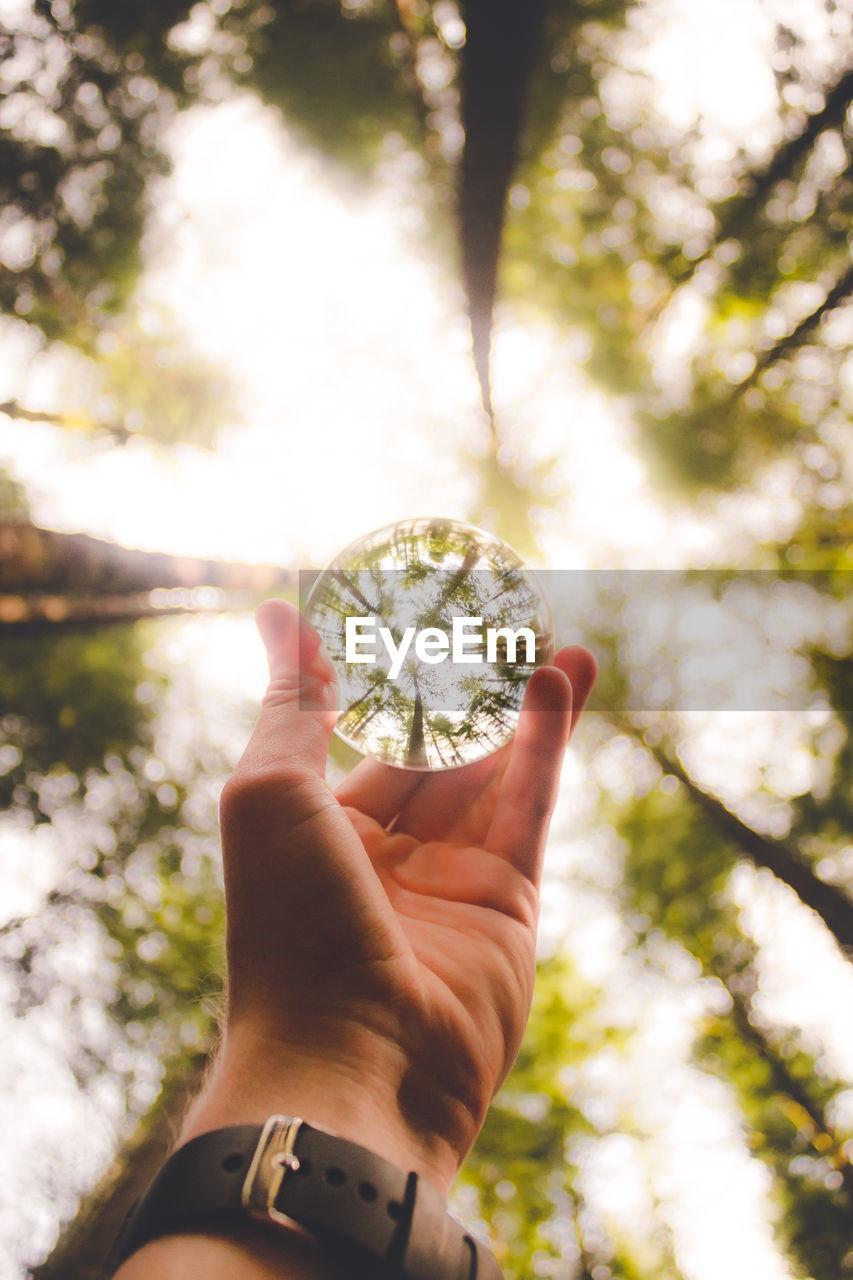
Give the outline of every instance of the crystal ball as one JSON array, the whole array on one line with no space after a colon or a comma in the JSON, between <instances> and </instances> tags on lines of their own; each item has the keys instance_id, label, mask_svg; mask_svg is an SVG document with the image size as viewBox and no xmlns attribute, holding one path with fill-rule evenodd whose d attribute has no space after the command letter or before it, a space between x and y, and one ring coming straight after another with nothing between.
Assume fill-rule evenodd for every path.
<instances>
[{"instance_id":1,"label":"crystal ball","mask_svg":"<svg viewBox=\"0 0 853 1280\"><path fill-rule=\"evenodd\" d=\"M550 610L534 575L510 546L495 536L469 524L443 518L414 518L383 527L352 542L317 576L302 609L320 637L338 676L340 698L336 734L359 752L398 767L426 771L459 767L487 756L510 741L516 729L526 682L536 667L550 662L555 649Z\"/></svg>"}]
</instances>

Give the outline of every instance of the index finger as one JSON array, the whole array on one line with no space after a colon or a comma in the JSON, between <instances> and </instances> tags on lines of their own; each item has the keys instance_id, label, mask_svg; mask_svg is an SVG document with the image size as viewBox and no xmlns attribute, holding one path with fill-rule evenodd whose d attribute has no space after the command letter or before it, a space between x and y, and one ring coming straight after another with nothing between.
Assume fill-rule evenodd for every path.
<instances>
[{"instance_id":1,"label":"index finger","mask_svg":"<svg viewBox=\"0 0 853 1280\"><path fill-rule=\"evenodd\" d=\"M535 884L539 882L546 836L557 796L565 746L593 685L596 671L594 658L586 649L574 648L561 651L557 658L558 666L539 668L529 681L508 765L504 774L491 823L484 839L484 848L505 858Z\"/></svg>"}]
</instances>

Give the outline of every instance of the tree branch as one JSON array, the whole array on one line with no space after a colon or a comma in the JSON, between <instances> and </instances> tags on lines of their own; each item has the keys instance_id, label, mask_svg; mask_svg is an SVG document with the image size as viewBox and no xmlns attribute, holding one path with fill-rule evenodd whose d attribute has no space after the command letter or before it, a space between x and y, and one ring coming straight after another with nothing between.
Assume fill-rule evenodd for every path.
<instances>
[{"instance_id":1,"label":"tree branch","mask_svg":"<svg viewBox=\"0 0 853 1280\"><path fill-rule=\"evenodd\" d=\"M799 347L825 317L853 293L853 263L848 268L827 293L823 301L813 312L798 323L791 333L783 337L769 350L757 358L753 372L736 387L736 395L754 383L762 372L791 351Z\"/></svg>"},{"instance_id":2,"label":"tree branch","mask_svg":"<svg viewBox=\"0 0 853 1280\"><path fill-rule=\"evenodd\" d=\"M699 265L710 257L719 243L741 236L754 213L764 206L775 186L783 179L789 177L803 158L811 151L820 135L830 129L843 124L849 104L853 99L853 69L845 72L825 96L825 104L821 111L807 117L806 123L798 134L781 144L764 168L743 178L743 189L723 204L718 211L719 228L709 248L692 262L677 283L682 286L692 279Z\"/></svg>"},{"instance_id":3,"label":"tree branch","mask_svg":"<svg viewBox=\"0 0 853 1280\"><path fill-rule=\"evenodd\" d=\"M820 135L830 129L843 124L848 106L853 99L853 69L846 72L826 94L824 107L820 111L808 116L805 125L800 132L779 147L764 170L750 178L750 185L742 198L759 207L765 203L773 187L781 180L791 174L801 160L811 151ZM731 234L730 226L724 223L723 231Z\"/></svg>"},{"instance_id":4,"label":"tree branch","mask_svg":"<svg viewBox=\"0 0 853 1280\"><path fill-rule=\"evenodd\" d=\"M768 1067L775 1089L794 1102L812 1130L810 1139L819 1155L829 1156L841 1175L847 1199L853 1210L853 1168L845 1153L843 1144L830 1126L822 1109L808 1093L804 1086L791 1073L782 1057L750 1018L747 1005L743 998L722 979L732 1000L732 1019L739 1034Z\"/></svg>"},{"instance_id":5,"label":"tree branch","mask_svg":"<svg viewBox=\"0 0 853 1280\"><path fill-rule=\"evenodd\" d=\"M802 902L818 914L835 938L845 958L853 960L853 903L842 890L819 879L797 849L786 842L765 836L749 826L714 796L703 790L688 773L679 760L670 755L661 745L651 746L644 742L637 728L617 719L619 729L629 733L651 753L665 772L677 778L684 786L693 800L725 838L737 846L755 865L769 870L796 893Z\"/></svg>"}]
</instances>

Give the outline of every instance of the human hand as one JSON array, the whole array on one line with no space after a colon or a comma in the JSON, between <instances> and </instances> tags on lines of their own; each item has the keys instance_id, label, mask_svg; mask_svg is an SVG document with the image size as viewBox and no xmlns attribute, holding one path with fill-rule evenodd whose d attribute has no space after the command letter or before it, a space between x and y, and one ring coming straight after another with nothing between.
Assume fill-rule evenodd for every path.
<instances>
[{"instance_id":1,"label":"human hand","mask_svg":"<svg viewBox=\"0 0 853 1280\"><path fill-rule=\"evenodd\" d=\"M268 600L256 616L270 661L270 683L256 729L223 794L221 811L228 926L229 1001L221 1051L209 1085L187 1120L184 1138L223 1124L262 1122L273 1110L301 1116L419 1172L445 1191L478 1132L492 1097L515 1060L529 1012L534 980L538 890L546 834L557 792L564 747L595 681L595 661L585 649L567 648L529 681L517 734L508 746L474 765L439 773L417 774L365 759L333 793L325 781L326 754L338 707L334 674L315 634L290 604ZM325 710L300 710L300 689Z\"/></svg>"}]
</instances>

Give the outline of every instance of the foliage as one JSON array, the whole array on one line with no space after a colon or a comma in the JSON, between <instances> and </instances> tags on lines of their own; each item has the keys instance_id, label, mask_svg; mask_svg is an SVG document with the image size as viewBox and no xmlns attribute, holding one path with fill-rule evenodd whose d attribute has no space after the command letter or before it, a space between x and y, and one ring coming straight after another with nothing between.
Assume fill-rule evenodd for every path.
<instances>
[{"instance_id":1,"label":"foliage","mask_svg":"<svg viewBox=\"0 0 853 1280\"><path fill-rule=\"evenodd\" d=\"M844 1143L848 1135L837 1131L829 1117L846 1084L819 1071L797 1032L769 1025L759 1002L761 981L754 944L741 928L731 890L732 873L748 852L714 826L684 785L658 786L622 804L605 804L605 816L611 819L626 848L622 889L625 909L641 921L650 965L655 965L657 939L664 936L678 943L700 962L704 971L721 982L728 995L728 1012L708 1013L695 1050L702 1068L720 1074L739 1095L750 1150L773 1170L775 1199L781 1210L777 1226L786 1255L797 1262L803 1275L832 1280L851 1273L850 1224L853 1211L853 1170ZM671 774L662 781L675 783Z\"/></svg>"},{"instance_id":2,"label":"foliage","mask_svg":"<svg viewBox=\"0 0 853 1280\"><path fill-rule=\"evenodd\" d=\"M151 710L159 678L141 664L143 636L138 628L121 626L81 635L4 638L0 654L5 705L13 709L3 718L3 801L10 820L27 826L62 821L78 839L43 915L6 923L4 944L28 976L18 995L26 1008L46 998L54 969L48 938L64 936L88 917L103 936L114 982L109 1008L118 1026L164 1014L167 1005L184 1019L193 1017L185 997L199 990L201 973L211 973L216 987L220 984L220 940L215 925L221 918L218 879L209 857L215 846L215 812L197 796L201 760L210 770L216 758L200 744L200 759L185 761L180 775L169 776L159 756Z\"/></svg>"},{"instance_id":3,"label":"foliage","mask_svg":"<svg viewBox=\"0 0 853 1280\"><path fill-rule=\"evenodd\" d=\"M143 738L144 710L135 693L141 680L141 636L128 626L89 635L67 634L58 639L48 636L4 636L0 645L0 685L5 713L1 724L5 769L0 785L0 801L5 809L12 803L28 807L36 821L49 821L52 811L48 800L42 808L38 788L48 776L80 775L103 764L105 755L124 756Z\"/></svg>"},{"instance_id":4,"label":"foliage","mask_svg":"<svg viewBox=\"0 0 853 1280\"><path fill-rule=\"evenodd\" d=\"M488 1222L496 1256L508 1280L523 1280L532 1275L561 1275L561 1266L574 1256L583 1277L606 1265L622 1280L653 1274L663 1280L678 1280L679 1276L665 1230L644 1240L627 1239L616 1224L592 1223L583 1192L578 1151L600 1137L577 1096L579 1075L604 1050L621 1052L628 1037L602 1020L602 995L578 974L570 957L559 952L538 964L534 1003L524 1042L513 1070L492 1105L479 1138L460 1175L460 1200L464 1208L466 1187L474 1188L479 1218Z\"/></svg>"},{"instance_id":5,"label":"foliage","mask_svg":"<svg viewBox=\"0 0 853 1280\"><path fill-rule=\"evenodd\" d=\"M850 450L843 424L850 410L847 383L839 374L850 347L848 299L852 283L846 240L851 207L850 130L846 112L853 93L853 76L843 68L844 44L839 38L835 60L818 68L790 29L777 28L779 117L771 147L743 149L711 164L701 122L684 134L655 114L650 80L636 69L651 19L628 5L604 4L555 8L543 60L533 84L528 148L518 172L505 235L504 282L508 295L526 310L536 309L583 333L589 343L588 372L612 394L629 397L657 481L691 491L750 483L785 452L844 470L836 446ZM676 368L665 372L658 349L689 305L700 313L699 324ZM839 29L849 30L851 14L838 12Z\"/></svg>"},{"instance_id":6,"label":"foliage","mask_svg":"<svg viewBox=\"0 0 853 1280\"><path fill-rule=\"evenodd\" d=\"M29 515L29 506L27 500L25 488L8 473L4 468L0 468L0 523L8 521L21 521L27 519Z\"/></svg>"},{"instance_id":7,"label":"foliage","mask_svg":"<svg viewBox=\"0 0 853 1280\"><path fill-rule=\"evenodd\" d=\"M502 249L502 279L507 298L584 332L591 344L587 370L613 394L629 396L659 479L694 489L746 483L786 451L843 475L849 395L840 372L849 344L846 304L852 283L845 238L853 197L846 112L853 93L853 75L843 69L843 38L851 15L837 11L838 51L819 68L797 32L779 23L774 60L780 114L772 141L710 163L701 126L679 133L656 114L648 77L636 69L650 20L629 3L598 2L548 8ZM153 6L40 0L30 27L7 33L12 105L4 165L6 202L22 245L0 303L48 332L91 348L98 331L125 306L138 271L146 185L163 169L162 129L178 108L225 95L229 83L246 86L277 107L306 140L361 176L374 170L391 135L421 153L433 183L435 209L446 203L459 46L447 37L441 6L341 5L335 0L209 6L165 1ZM656 347L688 301L704 316L676 375L662 373ZM24 72L35 59L45 88L40 101L22 88ZM806 532L791 545L805 553L811 540Z\"/></svg>"},{"instance_id":8,"label":"foliage","mask_svg":"<svg viewBox=\"0 0 853 1280\"><path fill-rule=\"evenodd\" d=\"M20 245L0 295L0 306L9 313L25 316L49 335L91 349L97 335L126 305L138 277L147 187L167 167L162 134L177 110L197 101L216 101L227 90L227 75L283 108L310 140L364 169L379 160L384 139L391 130L413 138L417 132L406 75L400 64L399 24L384 10L323 0L299 4L192 5L186 0L115 5L102 0L38 0L30 20L3 32L7 100L2 162L2 199Z\"/></svg>"},{"instance_id":9,"label":"foliage","mask_svg":"<svg viewBox=\"0 0 853 1280\"><path fill-rule=\"evenodd\" d=\"M7 220L17 228L20 249L10 258L0 297L4 311L27 316L48 335L90 346L101 316L122 309L138 276L146 181L165 168L156 137L164 102L155 83L143 76L141 60L128 65L96 34L77 30L69 6L39 3L26 25L4 32L5 123L7 128L2 146L2 194Z\"/></svg>"}]
</instances>

